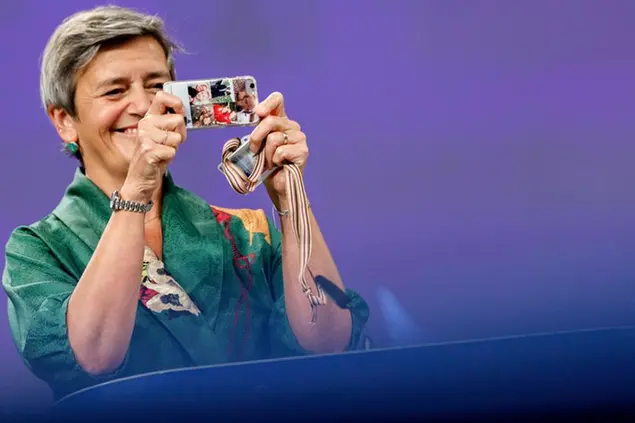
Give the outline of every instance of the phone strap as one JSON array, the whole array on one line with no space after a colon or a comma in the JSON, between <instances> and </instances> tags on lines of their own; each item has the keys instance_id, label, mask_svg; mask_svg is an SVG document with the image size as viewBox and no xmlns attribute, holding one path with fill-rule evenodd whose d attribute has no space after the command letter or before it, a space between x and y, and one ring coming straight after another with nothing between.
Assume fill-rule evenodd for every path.
<instances>
[{"instance_id":1,"label":"phone strap","mask_svg":"<svg viewBox=\"0 0 635 423\"><path fill-rule=\"evenodd\" d=\"M300 257L300 266L299 279L302 291L307 298L311 308L311 323L317 323L317 307L326 304L326 297L322 288L316 283L316 294L306 282L305 276L311 254L312 244L312 235L309 209L310 205L306 192L301 171L295 164L290 163L283 165L283 171L287 172L286 189L289 200L289 208L288 213L298 245ZM259 184L259 179L265 168L264 149L255 155L255 164L251 173L248 177L240 167L229 160L230 155L241 146L241 141L236 138L227 141L223 147L221 165L228 181L233 190L240 194L244 195L254 191Z\"/></svg>"}]
</instances>

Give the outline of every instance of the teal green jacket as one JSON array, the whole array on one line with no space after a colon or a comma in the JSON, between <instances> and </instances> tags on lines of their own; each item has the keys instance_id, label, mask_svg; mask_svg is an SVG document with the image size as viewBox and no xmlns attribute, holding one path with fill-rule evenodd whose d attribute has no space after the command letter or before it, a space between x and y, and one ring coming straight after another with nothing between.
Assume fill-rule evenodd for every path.
<instances>
[{"instance_id":1,"label":"teal green jacket","mask_svg":"<svg viewBox=\"0 0 635 423\"><path fill-rule=\"evenodd\" d=\"M115 373L96 377L84 372L75 359L68 341L66 319L68 300L92 255L111 215L108 197L79 170L60 203L51 214L31 225L17 228L11 235L6 247L6 264L3 275L3 285L8 297L9 321L15 343L25 363L36 376L49 384L56 398L104 381L159 370L307 354L298 343L290 327L285 310L281 256L281 235L262 210L233 210L214 207L190 192L175 185L171 177L166 175L162 212L164 270L180 285L196 308L196 313L147 308L142 302L147 301L149 291L142 286L131 343L125 361ZM359 343L369 312L367 305L357 293L347 290L353 326L349 349L355 349Z\"/></svg>"}]
</instances>

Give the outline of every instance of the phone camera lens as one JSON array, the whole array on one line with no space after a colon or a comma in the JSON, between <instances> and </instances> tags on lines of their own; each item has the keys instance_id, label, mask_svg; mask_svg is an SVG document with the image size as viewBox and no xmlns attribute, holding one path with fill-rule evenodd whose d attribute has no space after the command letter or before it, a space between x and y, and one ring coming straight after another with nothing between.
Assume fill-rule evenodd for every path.
<instances>
[{"instance_id":1,"label":"phone camera lens","mask_svg":"<svg viewBox=\"0 0 635 423\"><path fill-rule=\"evenodd\" d=\"M251 82L249 86L252 90L253 89L255 88L255 85L252 81L252 84Z\"/></svg>"}]
</instances>

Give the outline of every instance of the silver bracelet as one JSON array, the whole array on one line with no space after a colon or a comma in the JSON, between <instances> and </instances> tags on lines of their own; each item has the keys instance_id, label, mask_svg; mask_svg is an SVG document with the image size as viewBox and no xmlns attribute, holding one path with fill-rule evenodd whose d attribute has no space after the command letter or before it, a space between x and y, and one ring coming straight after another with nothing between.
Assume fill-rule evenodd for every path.
<instances>
[{"instance_id":1,"label":"silver bracelet","mask_svg":"<svg viewBox=\"0 0 635 423\"><path fill-rule=\"evenodd\" d=\"M272 204L273 210L275 210L279 216L286 216L289 214L289 210L285 210L281 211L276 208L275 204ZM309 202L307 206L309 208L311 208L311 203Z\"/></svg>"}]
</instances>

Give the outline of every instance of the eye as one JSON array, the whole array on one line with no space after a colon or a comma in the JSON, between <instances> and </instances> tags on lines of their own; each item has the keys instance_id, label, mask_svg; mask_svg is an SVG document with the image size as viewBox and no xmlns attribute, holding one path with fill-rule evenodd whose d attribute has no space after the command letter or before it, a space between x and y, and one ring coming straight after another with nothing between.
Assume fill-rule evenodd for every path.
<instances>
[{"instance_id":1,"label":"eye","mask_svg":"<svg viewBox=\"0 0 635 423\"><path fill-rule=\"evenodd\" d=\"M120 95L125 91L121 88L116 88L118 89L113 89L105 93L105 97L106 96L110 97Z\"/></svg>"},{"instance_id":2,"label":"eye","mask_svg":"<svg viewBox=\"0 0 635 423\"><path fill-rule=\"evenodd\" d=\"M151 90L162 90L163 88L163 83L154 83L156 84L152 84L150 87Z\"/></svg>"}]
</instances>

